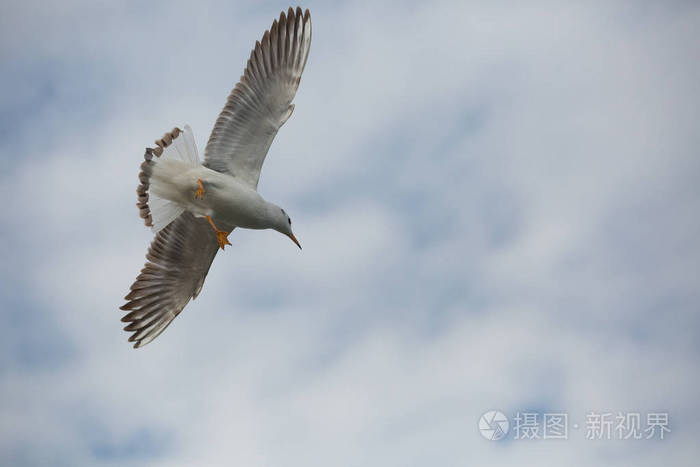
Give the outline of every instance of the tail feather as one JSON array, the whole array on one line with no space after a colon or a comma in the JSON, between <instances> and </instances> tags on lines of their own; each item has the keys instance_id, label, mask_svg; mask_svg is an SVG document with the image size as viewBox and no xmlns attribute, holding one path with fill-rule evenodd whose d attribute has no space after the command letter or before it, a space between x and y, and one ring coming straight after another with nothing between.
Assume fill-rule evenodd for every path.
<instances>
[{"instance_id":1,"label":"tail feather","mask_svg":"<svg viewBox=\"0 0 700 467\"><path fill-rule=\"evenodd\" d=\"M176 203L158 196L151 189L152 177L154 170L158 170L158 161L163 160L177 160L188 163L188 165L196 166L200 164L198 155L191 128L186 124L184 131L176 127L170 132L164 134L162 138L155 141L156 148L146 148L139 178L140 184L137 188L137 206L146 226L151 227L153 231L157 232L168 225L185 210Z\"/></svg>"}]
</instances>

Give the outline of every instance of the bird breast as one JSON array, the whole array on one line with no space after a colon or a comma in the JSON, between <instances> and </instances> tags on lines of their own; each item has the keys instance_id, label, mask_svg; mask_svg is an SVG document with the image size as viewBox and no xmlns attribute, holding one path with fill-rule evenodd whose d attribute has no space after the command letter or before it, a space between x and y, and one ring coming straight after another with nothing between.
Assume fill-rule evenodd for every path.
<instances>
[{"instance_id":1,"label":"bird breast","mask_svg":"<svg viewBox=\"0 0 700 467\"><path fill-rule=\"evenodd\" d=\"M212 213L213 219L219 219L228 224L242 228L261 229L269 228L271 224L267 204L263 198L253 189L233 176L203 168L204 172L202 179L205 192L202 202Z\"/></svg>"}]
</instances>

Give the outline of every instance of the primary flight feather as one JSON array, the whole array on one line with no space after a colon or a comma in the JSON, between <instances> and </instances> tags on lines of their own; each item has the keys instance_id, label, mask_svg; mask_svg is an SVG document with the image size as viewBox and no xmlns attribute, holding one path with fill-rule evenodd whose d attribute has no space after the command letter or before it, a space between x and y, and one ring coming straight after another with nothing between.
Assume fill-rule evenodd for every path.
<instances>
[{"instance_id":1,"label":"primary flight feather","mask_svg":"<svg viewBox=\"0 0 700 467\"><path fill-rule=\"evenodd\" d=\"M155 142L156 148L147 148L141 168L137 192L140 215L156 234L146 255L147 262L125 298L128 302L120 308L129 312L121 320L129 324L123 329L133 333L129 338L136 348L146 345L161 334L192 298L197 298L216 253L229 244L228 236L235 227L255 229L274 229L286 235L301 248L292 231L290 218L280 207L263 199L257 192L260 171L269 148L278 130L292 114L294 106L291 102L295 96L308 56L311 38L311 14L298 8L281 13L279 18L255 45L243 74L231 93L216 122L204 152L204 162L200 163L191 128L186 124L183 129L176 128Z\"/></svg>"}]
</instances>

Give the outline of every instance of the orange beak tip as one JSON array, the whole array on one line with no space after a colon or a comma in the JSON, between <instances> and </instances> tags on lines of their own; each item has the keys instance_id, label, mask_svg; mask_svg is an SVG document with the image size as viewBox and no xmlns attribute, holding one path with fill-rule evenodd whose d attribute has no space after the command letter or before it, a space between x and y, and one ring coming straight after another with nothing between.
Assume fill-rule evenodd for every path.
<instances>
[{"instance_id":1,"label":"orange beak tip","mask_svg":"<svg viewBox=\"0 0 700 467\"><path fill-rule=\"evenodd\" d=\"M296 238L293 233L289 235L290 239L299 247L300 251L302 248L300 244Z\"/></svg>"}]
</instances>

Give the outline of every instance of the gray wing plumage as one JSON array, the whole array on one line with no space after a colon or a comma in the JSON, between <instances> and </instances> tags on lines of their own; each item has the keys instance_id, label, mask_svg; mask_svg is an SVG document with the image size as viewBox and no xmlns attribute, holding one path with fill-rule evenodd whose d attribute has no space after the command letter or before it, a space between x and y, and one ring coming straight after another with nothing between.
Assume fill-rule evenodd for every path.
<instances>
[{"instance_id":1,"label":"gray wing plumage","mask_svg":"<svg viewBox=\"0 0 700 467\"><path fill-rule=\"evenodd\" d=\"M233 175L253 187L257 186L262 165L269 148L278 130L290 116L294 107L291 103L296 93L308 56L311 37L311 26L310 13L297 7L296 12L290 8L286 16L283 11L279 18L255 45L242 77L230 94L224 107L217 120L205 150L204 165L212 169Z\"/></svg>"},{"instance_id":2,"label":"gray wing plumage","mask_svg":"<svg viewBox=\"0 0 700 467\"><path fill-rule=\"evenodd\" d=\"M128 302L120 308L129 312L121 320L130 323L123 329L133 333L129 338L136 348L146 345L161 334L192 298L197 298L213 260L219 248L218 243L209 223L204 218L196 218L190 213L186 211L166 227L159 231L152 242L146 256L147 262L131 287L131 292L124 298Z\"/></svg>"}]
</instances>

